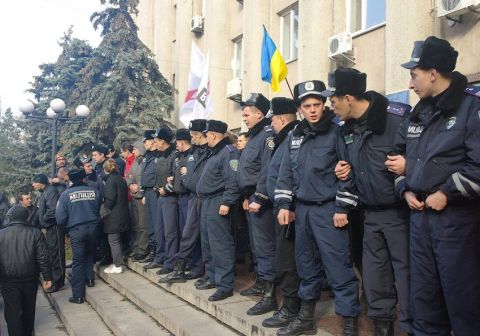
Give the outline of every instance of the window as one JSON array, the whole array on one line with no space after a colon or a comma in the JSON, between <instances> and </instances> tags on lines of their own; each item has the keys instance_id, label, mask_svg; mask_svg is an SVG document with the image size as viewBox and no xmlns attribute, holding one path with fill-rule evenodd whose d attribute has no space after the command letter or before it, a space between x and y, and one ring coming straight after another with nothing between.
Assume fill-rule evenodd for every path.
<instances>
[{"instance_id":1,"label":"window","mask_svg":"<svg viewBox=\"0 0 480 336\"><path fill-rule=\"evenodd\" d=\"M349 0L347 3L347 31L353 33L371 28L384 23L386 19L386 0Z\"/></svg>"},{"instance_id":2,"label":"window","mask_svg":"<svg viewBox=\"0 0 480 336\"><path fill-rule=\"evenodd\" d=\"M231 65L233 72L233 78L241 78L242 74L242 65L243 67L242 60L242 37L240 37L233 41L234 45L233 57L231 63L232 61Z\"/></svg>"},{"instance_id":3,"label":"window","mask_svg":"<svg viewBox=\"0 0 480 336\"><path fill-rule=\"evenodd\" d=\"M296 6L287 11L281 14L280 23L280 30L281 40L280 51L282 55L286 62L295 60L298 56L298 5L294 5Z\"/></svg>"}]
</instances>

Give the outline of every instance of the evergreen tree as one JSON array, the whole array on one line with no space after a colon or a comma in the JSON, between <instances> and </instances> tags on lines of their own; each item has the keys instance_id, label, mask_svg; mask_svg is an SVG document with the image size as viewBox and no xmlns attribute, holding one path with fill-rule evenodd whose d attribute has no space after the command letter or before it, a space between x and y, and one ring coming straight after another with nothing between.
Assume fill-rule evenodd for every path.
<instances>
[{"instance_id":1,"label":"evergreen tree","mask_svg":"<svg viewBox=\"0 0 480 336\"><path fill-rule=\"evenodd\" d=\"M88 125L93 137L106 144L114 143L117 147L122 141L138 139L146 128L157 128L164 123L163 118L168 117L173 107L172 88L160 72L151 51L142 43L138 36L138 29L131 15L137 15L138 0L101 0L102 4L110 4L104 11L95 13L90 17L95 29L101 29L102 42L94 51L93 56L83 70L83 79L76 92L79 97L84 97L93 113Z\"/></svg>"}]
</instances>

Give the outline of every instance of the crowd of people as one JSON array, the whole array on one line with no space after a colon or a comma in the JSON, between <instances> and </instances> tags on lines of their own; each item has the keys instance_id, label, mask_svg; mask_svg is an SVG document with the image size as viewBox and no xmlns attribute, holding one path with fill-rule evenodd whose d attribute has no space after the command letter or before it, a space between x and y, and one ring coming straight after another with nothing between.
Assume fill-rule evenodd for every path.
<instances>
[{"instance_id":1,"label":"crowd of people","mask_svg":"<svg viewBox=\"0 0 480 336\"><path fill-rule=\"evenodd\" d=\"M320 79L295 84L293 98L277 97L270 101L258 92L241 102L243 121L249 131L234 137L223 120L192 119L188 128L145 130L143 140L122 143L120 157L112 146L94 144L90 155L77 156L71 168L62 154L57 155L57 175L51 179L42 174L34 176L32 187L41 193L38 205L32 205L30 192L19 194L17 205L8 211L0 239L0 271L7 323L15 324L15 304L9 305L7 284L15 280L4 254L13 242L11 226L29 227L28 233L38 246L35 270L41 269L46 292L56 292L64 286L65 274L64 238L67 232L72 246L72 303L83 303L86 286L94 287L93 263L98 260L105 273L118 274L123 272L128 258L143 263L144 269L157 269L161 283L175 283L195 280L196 290L216 289L207 300L220 301L232 296L236 263L245 261L248 253L256 283L239 294L262 297L247 311L247 315L261 315L274 312L263 320L263 327L279 328L276 335L316 334L315 306L326 286L332 290L336 313L343 317L343 335L358 335L360 274L375 335L394 335L394 321L398 321L402 332L417 335L480 335L480 208L480 102L478 91L468 86L466 78L454 70L458 53L444 40L431 37L415 43L411 60L403 65L411 74L410 88L421 98L413 110L406 104L394 103L375 91L367 91L367 74L351 68L338 68L329 79L329 90ZM282 295L282 306L277 305L277 291ZM34 231L34 227L44 229L44 237ZM32 271L26 277L32 281Z\"/></svg>"}]
</instances>

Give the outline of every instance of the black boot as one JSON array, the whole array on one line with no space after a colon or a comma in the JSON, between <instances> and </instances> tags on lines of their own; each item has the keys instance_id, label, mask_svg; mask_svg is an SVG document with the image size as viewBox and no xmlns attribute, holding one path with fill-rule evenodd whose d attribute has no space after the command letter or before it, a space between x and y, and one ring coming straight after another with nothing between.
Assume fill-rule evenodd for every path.
<instances>
[{"instance_id":1,"label":"black boot","mask_svg":"<svg viewBox=\"0 0 480 336\"><path fill-rule=\"evenodd\" d=\"M286 336L309 335L315 335L317 330L314 316L316 303L315 301L302 301L300 311L295 319L285 327L278 330L277 333L278 336Z\"/></svg>"},{"instance_id":2,"label":"black boot","mask_svg":"<svg viewBox=\"0 0 480 336\"><path fill-rule=\"evenodd\" d=\"M394 326L392 321L385 321L375 320L374 323L375 326L374 331L375 331L374 335L377 336L394 336Z\"/></svg>"},{"instance_id":3,"label":"black boot","mask_svg":"<svg viewBox=\"0 0 480 336\"><path fill-rule=\"evenodd\" d=\"M343 317L344 325L343 335L346 336L358 336L358 318L356 317Z\"/></svg>"},{"instance_id":4,"label":"black boot","mask_svg":"<svg viewBox=\"0 0 480 336\"><path fill-rule=\"evenodd\" d=\"M175 263L174 267L174 271L167 276L163 278L158 281L160 283L181 283L186 282L185 269L185 261L181 260L179 260Z\"/></svg>"},{"instance_id":5,"label":"black boot","mask_svg":"<svg viewBox=\"0 0 480 336\"><path fill-rule=\"evenodd\" d=\"M283 300L283 304L281 308L273 314L273 316L266 319L262 322L263 327L276 328L285 327L297 317L299 311L300 305L300 299L296 298L284 297Z\"/></svg>"},{"instance_id":6,"label":"black boot","mask_svg":"<svg viewBox=\"0 0 480 336\"><path fill-rule=\"evenodd\" d=\"M149 252L143 260L140 260L141 263L150 263L154 260L155 256L155 249L153 248L151 248Z\"/></svg>"},{"instance_id":7,"label":"black boot","mask_svg":"<svg viewBox=\"0 0 480 336\"><path fill-rule=\"evenodd\" d=\"M259 278L257 275L255 283L249 288L240 292L240 295L245 296L263 296L265 291L264 287L263 280L259 279Z\"/></svg>"},{"instance_id":8,"label":"black boot","mask_svg":"<svg viewBox=\"0 0 480 336\"><path fill-rule=\"evenodd\" d=\"M268 312L277 310L278 308L275 292L275 284L272 282L264 281L264 287L265 293L263 297L260 301L247 311L247 315L259 315L264 314Z\"/></svg>"}]
</instances>

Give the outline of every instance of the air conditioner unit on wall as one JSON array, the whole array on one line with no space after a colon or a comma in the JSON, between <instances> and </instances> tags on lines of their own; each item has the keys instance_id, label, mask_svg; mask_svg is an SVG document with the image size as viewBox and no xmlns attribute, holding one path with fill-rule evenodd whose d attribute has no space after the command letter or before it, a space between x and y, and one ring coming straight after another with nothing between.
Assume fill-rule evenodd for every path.
<instances>
[{"instance_id":1,"label":"air conditioner unit on wall","mask_svg":"<svg viewBox=\"0 0 480 336\"><path fill-rule=\"evenodd\" d=\"M328 47L328 57L336 61L342 61L346 59L352 62L354 60L353 56L353 52L352 35L348 33L343 33L336 35L329 38Z\"/></svg>"},{"instance_id":2,"label":"air conditioner unit on wall","mask_svg":"<svg viewBox=\"0 0 480 336\"><path fill-rule=\"evenodd\" d=\"M437 17L446 17L459 16L468 12L471 10L475 10L475 8L480 6L480 0L437 0Z\"/></svg>"},{"instance_id":3,"label":"air conditioner unit on wall","mask_svg":"<svg viewBox=\"0 0 480 336\"><path fill-rule=\"evenodd\" d=\"M196 34L202 34L204 30L204 19L202 16L196 15L198 16L193 16L191 20L191 26L190 28L191 32L195 33Z\"/></svg>"},{"instance_id":4,"label":"air conditioner unit on wall","mask_svg":"<svg viewBox=\"0 0 480 336\"><path fill-rule=\"evenodd\" d=\"M236 78L227 82L227 98L234 101L239 102L241 101L242 95L242 89L241 78Z\"/></svg>"}]
</instances>

